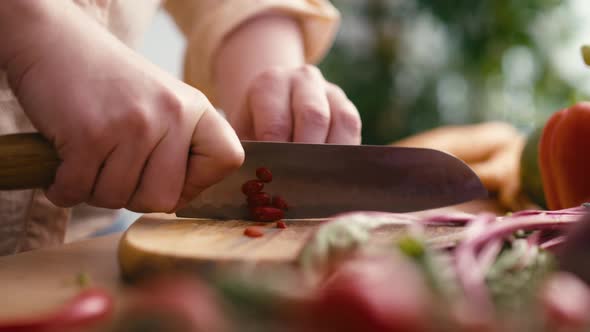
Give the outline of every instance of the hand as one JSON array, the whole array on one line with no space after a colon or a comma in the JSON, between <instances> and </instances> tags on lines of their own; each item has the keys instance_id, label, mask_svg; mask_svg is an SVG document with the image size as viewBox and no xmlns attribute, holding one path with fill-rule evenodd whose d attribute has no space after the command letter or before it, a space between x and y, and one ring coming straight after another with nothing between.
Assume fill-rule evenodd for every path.
<instances>
[{"instance_id":1,"label":"hand","mask_svg":"<svg viewBox=\"0 0 590 332\"><path fill-rule=\"evenodd\" d=\"M216 96L230 123L242 139L273 141L288 141L317 143L361 144L361 121L357 109L340 88L326 81L316 66L304 65L303 44L299 23L295 19L280 15L262 15L242 25L227 37L217 53L215 65Z\"/></svg>"},{"instance_id":2,"label":"hand","mask_svg":"<svg viewBox=\"0 0 590 332\"><path fill-rule=\"evenodd\" d=\"M200 92L166 74L127 48L100 26L91 22L74 4L45 2L45 22L51 22L44 27L43 43L24 49L7 63L10 83L25 111L36 128L55 145L62 160L53 185L47 191L48 199L60 206L72 206L82 202L104 208L126 208L139 212L170 212L225 176L242 164L243 150L235 133Z\"/></svg>"},{"instance_id":3,"label":"hand","mask_svg":"<svg viewBox=\"0 0 590 332\"><path fill-rule=\"evenodd\" d=\"M359 114L356 108L339 87L326 81L319 70L315 66L305 65L295 69L272 68L257 76L250 85L243 108L229 115L228 120L233 127L237 129L238 135L264 141L288 141L314 143L361 144L361 122Z\"/></svg>"}]
</instances>

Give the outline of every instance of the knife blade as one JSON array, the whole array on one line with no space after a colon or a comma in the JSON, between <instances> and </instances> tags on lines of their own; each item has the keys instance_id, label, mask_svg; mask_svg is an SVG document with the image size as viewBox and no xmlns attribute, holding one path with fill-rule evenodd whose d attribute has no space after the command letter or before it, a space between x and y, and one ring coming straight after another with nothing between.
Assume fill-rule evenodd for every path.
<instances>
[{"instance_id":1,"label":"knife blade","mask_svg":"<svg viewBox=\"0 0 590 332\"><path fill-rule=\"evenodd\" d=\"M203 192L185 208L176 211L177 217L225 219L241 219L248 218L249 213L244 195L241 190L242 183L255 178L255 170L259 167L267 167L273 174L273 181L265 185L264 191L270 194L279 194L290 204L285 219L323 218L344 212L363 210L394 212L410 212L446 206L487 197L487 192L476 174L462 161L443 152L431 149L368 145L352 146L325 144L309 144L242 141L246 156L244 164L239 170Z\"/></svg>"},{"instance_id":2,"label":"knife blade","mask_svg":"<svg viewBox=\"0 0 590 332\"><path fill-rule=\"evenodd\" d=\"M264 166L273 171L273 181L266 185L265 191L271 194L281 194L290 205L285 218L299 219L306 218L324 218L342 212L365 210L397 212L409 212L451 205L486 197L487 193L476 174L460 160L442 152L430 149L365 145L353 146L322 144L279 143L242 141L246 156L243 167L217 184L207 189L186 207L176 212L179 217L224 219L243 219L249 217L245 198L241 191L241 186L245 181L255 178L255 169ZM54 148L40 134L17 134L0 136L0 190L9 190L45 187L51 184L60 160Z\"/></svg>"}]
</instances>

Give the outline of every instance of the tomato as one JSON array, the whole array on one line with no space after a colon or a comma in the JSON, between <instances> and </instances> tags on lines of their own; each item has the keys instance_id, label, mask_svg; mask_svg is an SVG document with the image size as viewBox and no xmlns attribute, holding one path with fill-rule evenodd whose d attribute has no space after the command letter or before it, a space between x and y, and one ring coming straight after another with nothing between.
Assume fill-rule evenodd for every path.
<instances>
[{"instance_id":1,"label":"tomato","mask_svg":"<svg viewBox=\"0 0 590 332\"><path fill-rule=\"evenodd\" d=\"M320 330L345 332L350 331L392 332L397 331L414 332L427 331L426 326L429 317L428 306L429 301L426 286L415 266L400 260L399 264L389 258L365 258L342 263L319 289L314 307L315 313L315 321Z\"/></svg>"},{"instance_id":2,"label":"tomato","mask_svg":"<svg viewBox=\"0 0 590 332\"><path fill-rule=\"evenodd\" d=\"M228 330L228 324L224 317L220 301L215 292L204 283L198 279L183 275L169 275L153 278L143 282L132 291L131 298L123 312L122 317L115 328L115 332L156 331L179 332L192 331L190 332L210 331L223 332Z\"/></svg>"}]
</instances>

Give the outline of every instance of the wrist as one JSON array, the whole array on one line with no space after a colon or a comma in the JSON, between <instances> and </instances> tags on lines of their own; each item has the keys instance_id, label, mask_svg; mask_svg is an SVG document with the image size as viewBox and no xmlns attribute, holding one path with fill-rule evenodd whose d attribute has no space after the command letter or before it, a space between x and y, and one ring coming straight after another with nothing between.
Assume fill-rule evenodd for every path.
<instances>
[{"instance_id":1,"label":"wrist","mask_svg":"<svg viewBox=\"0 0 590 332\"><path fill-rule=\"evenodd\" d=\"M19 56L24 50L32 47L46 39L48 22L51 15L50 6L54 6L53 1L39 0L3 0L0 6L0 69L7 69L10 64L11 60Z\"/></svg>"}]
</instances>

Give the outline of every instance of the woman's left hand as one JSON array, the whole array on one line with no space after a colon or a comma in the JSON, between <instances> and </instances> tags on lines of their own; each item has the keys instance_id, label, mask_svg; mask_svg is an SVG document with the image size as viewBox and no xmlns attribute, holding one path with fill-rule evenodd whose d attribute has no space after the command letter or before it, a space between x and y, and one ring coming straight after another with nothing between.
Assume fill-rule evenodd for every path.
<instances>
[{"instance_id":1,"label":"woman's left hand","mask_svg":"<svg viewBox=\"0 0 590 332\"><path fill-rule=\"evenodd\" d=\"M326 81L319 69L315 66L305 64L303 39L298 21L291 17L279 15L262 15L243 25L227 37L218 51L215 64L216 98L220 106L225 112L228 120L241 139L268 141L287 141L313 143L361 144L361 121L358 110L338 86Z\"/></svg>"},{"instance_id":2,"label":"woman's left hand","mask_svg":"<svg viewBox=\"0 0 590 332\"><path fill-rule=\"evenodd\" d=\"M228 115L228 119L241 138L245 138L265 141L287 141L313 143L361 144L361 119L356 108L340 87L326 81L318 68L310 65L305 65L298 68L290 69L272 68L263 72L253 80L246 94L243 107L239 110Z\"/></svg>"}]
</instances>

